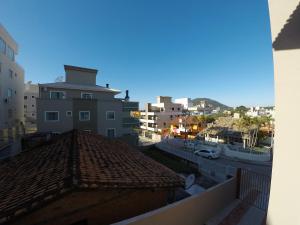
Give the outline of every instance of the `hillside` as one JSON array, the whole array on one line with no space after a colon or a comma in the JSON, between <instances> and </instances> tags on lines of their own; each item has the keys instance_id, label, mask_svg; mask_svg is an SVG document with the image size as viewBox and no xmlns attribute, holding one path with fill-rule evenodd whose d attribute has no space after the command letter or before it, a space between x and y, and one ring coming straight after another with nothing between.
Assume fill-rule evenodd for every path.
<instances>
[{"instance_id":1,"label":"hillside","mask_svg":"<svg viewBox=\"0 0 300 225\"><path fill-rule=\"evenodd\" d=\"M199 102L204 100L209 104L211 104L214 108L219 107L222 109L220 110L231 109L231 107L225 105L215 100L207 98L194 98L196 99L192 99L193 105L198 105L201 103Z\"/></svg>"}]
</instances>

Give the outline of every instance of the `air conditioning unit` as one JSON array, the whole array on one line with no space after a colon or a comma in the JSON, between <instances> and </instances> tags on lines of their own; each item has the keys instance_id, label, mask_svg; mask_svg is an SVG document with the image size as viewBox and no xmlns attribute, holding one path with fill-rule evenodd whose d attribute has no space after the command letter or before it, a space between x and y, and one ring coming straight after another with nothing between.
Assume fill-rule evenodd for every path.
<instances>
[{"instance_id":1,"label":"air conditioning unit","mask_svg":"<svg viewBox=\"0 0 300 225\"><path fill-rule=\"evenodd\" d=\"M4 101L5 103L9 103L10 100L7 98L5 98Z\"/></svg>"}]
</instances>

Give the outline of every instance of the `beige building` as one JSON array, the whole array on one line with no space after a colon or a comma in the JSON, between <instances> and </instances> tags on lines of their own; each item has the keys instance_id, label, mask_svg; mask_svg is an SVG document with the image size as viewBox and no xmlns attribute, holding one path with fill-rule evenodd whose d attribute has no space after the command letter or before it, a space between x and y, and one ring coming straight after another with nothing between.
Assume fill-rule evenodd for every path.
<instances>
[{"instance_id":1,"label":"beige building","mask_svg":"<svg viewBox=\"0 0 300 225\"><path fill-rule=\"evenodd\" d=\"M176 121L175 119L182 115L183 107L183 105L179 103L174 103L172 102L172 98L167 96L158 96L157 99L157 103L147 103L144 112L141 112L141 117L140 121L142 132L145 134L146 131L155 132L161 132L165 129L169 128L171 124L171 123Z\"/></svg>"},{"instance_id":2,"label":"beige building","mask_svg":"<svg viewBox=\"0 0 300 225\"><path fill-rule=\"evenodd\" d=\"M18 53L18 46L14 39L10 35L0 23L0 141L5 142L9 140L14 138L23 132L24 116L24 70L15 62L15 57Z\"/></svg>"},{"instance_id":3,"label":"beige building","mask_svg":"<svg viewBox=\"0 0 300 225\"><path fill-rule=\"evenodd\" d=\"M275 79L275 100L276 114L275 139L272 180L270 200L268 214L268 225L282 225L280 224L293 225L300 224L299 204L300 198L299 192L300 186L299 173L300 169L299 158L299 129L300 125L299 118L299 105L300 93L299 89L300 79L299 71L300 47L300 0L269 0L269 6L273 46L274 73Z\"/></svg>"},{"instance_id":4,"label":"beige building","mask_svg":"<svg viewBox=\"0 0 300 225\"><path fill-rule=\"evenodd\" d=\"M36 112L37 114L36 100L39 96L39 88L37 84L32 84L32 82L30 81L25 84L24 99L24 111L25 125L26 133L31 133L36 131Z\"/></svg>"},{"instance_id":5,"label":"beige building","mask_svg":"<svg viewBox=\"0 0 300 225\"><path fill-rule=\"evenodd\" d=\"M138 125L138 121L130 116L130 111L138 111L138 102L129 102L128 90L126 92L126 97L123 99L116 98L115 96L121 93L119 90L111 89L107 83L106 87L96 85L97 70L79 67L65 65L66 81L54 83L39 84L39 97L37 100L37 126L38 132L51 132L60 133L75 129L90 131L110 137L132 137L134 133L132 128Z\"/></svg>"}]
</instances>

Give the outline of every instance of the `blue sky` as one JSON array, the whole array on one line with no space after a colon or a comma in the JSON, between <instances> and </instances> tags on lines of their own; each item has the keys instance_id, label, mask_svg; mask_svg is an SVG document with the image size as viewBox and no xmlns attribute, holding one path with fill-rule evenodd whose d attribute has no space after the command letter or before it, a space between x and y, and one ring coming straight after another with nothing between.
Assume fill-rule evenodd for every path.
<instances>
[{"instance_id":1,"label":"blue sky","mask_svg":"<svg viewBox=\"0 0 300 225\"><path fill-rule=\"evenodd\" d=\"M141 107L147 102L155 102L155 96L162 95L168 95L174 98L185 97L209 97L231 106L244 105L274 105L274 90L272 56L271 40L268 15L267 0L253 0L249 1L233 0L229 1L179 0L50 0L3 0L1 4L0 21L7 29L19 44L20 50L17 60L25 69L26 80L31 80L36 83L53 82L57 76L64 75L63 64L69 64L79 66L95 68L99 70L97 81L100 86L110 82L111 87L122 90L124 95L125 90L129 88L131 99L141 101Z\"/></svg>"}]
</instances>

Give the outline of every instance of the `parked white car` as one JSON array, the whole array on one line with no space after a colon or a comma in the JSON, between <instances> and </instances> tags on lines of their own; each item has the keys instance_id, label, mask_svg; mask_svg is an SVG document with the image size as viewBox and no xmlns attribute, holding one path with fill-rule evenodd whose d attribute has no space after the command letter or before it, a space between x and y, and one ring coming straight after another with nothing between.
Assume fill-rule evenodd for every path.
<instances>
[{"instance_id":1,"label":"parked white car","mask_svg":"<svg viewBox=\"0 0 300 225\"><path fill-rule=\"evenodd\" d=\"M215 159L219 158L219 154L216 151L212 150L196 150L198 151L193 152L197 155L210 159Z\"/></svg>"}]
</instances>

